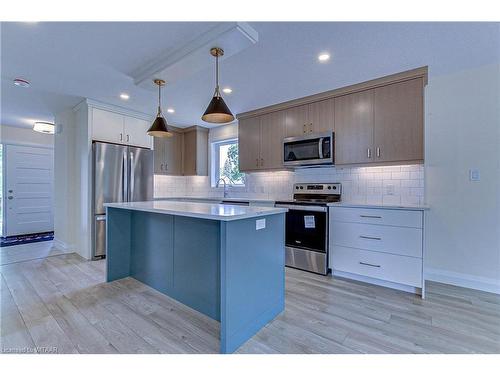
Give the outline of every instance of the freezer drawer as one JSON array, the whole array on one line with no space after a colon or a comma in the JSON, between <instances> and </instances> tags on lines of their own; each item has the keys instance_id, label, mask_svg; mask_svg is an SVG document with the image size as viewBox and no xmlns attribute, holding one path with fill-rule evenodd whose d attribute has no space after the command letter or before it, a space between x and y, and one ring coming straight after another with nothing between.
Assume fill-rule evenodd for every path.
<instances>
[{"instance_id":1,"label":"freezer drawer","mask_svg":"<svg viewBox=\"0 0 500 375\"><path fill-rule=\"evenodd\" d=\"M92 258L97 259L104 257L106 253L106 215L96 215L94 223L94 242Z\"/></svg>"}]
</instances>

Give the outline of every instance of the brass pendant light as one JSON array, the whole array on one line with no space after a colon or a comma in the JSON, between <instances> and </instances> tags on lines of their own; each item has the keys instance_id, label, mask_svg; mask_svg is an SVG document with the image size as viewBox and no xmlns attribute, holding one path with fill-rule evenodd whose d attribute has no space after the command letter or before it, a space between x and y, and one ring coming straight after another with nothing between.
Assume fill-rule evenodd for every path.
<instances>
[{"instance_id":1,"label":"brass pendant light","mask_svg":"<svg viewBox=\"0 0 500 375\"><path fill-rule=\"evenodd\" d=\"M211 55L215 57L216 61L216 86L215 90L214 95L205 112L201 118L204 121L211 123L225 123L233 121L234 117L222 97L219 90L219 82L218 75L219 77L218 62L219 56L223 56L224 52L221 48L217 47L213 47L210 51Z\"/></svg>"},{"instance_id":2,"label":"brass pendant light","mask_svg":"<svg viewBox=\"0 0 500 375\"><path fill-rule=\"evenodd\" d=\"M148 129L147 134L154 137L169 137L173 136L173 133L168 131L168 126L166 121L162 114L161 107L161 86L165 85L165 81L160 79L155 79L154 82L158 87L158 109L156 118L150 128Z\"/></svg>"}]
</instances>

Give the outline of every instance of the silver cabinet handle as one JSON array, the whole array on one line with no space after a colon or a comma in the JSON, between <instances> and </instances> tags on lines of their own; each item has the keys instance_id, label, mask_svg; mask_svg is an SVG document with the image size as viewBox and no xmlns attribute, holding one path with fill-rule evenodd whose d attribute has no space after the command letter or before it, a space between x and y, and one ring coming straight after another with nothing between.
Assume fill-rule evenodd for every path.
<instances>
[{"instance_id":1,"label":"silver cabinet handle","mask_svg":"<svg viewBox=\"0 0 500 375\"><path fill-rule=\"evenodd\" d=\"M128 134L127 133L126 140L128 142L129 142L129 138L130 138Z\"/></svg>"},{"instance_id":2,"label":"silver cabinet handle","mask_svg":"<svg viewBox=\"0 0 500 375\"><path fill-rule=\"evenodd\" d=\"M363 262L359 262L360 265L363 265L373 267L379 268L382 266L373 264Z\"/></svg>"},{"instance_id":3,"label":"silver cabinet handle","mask_svg":"<svg viewBox=\"0 0 500 375\"><path fill-rule=\"evenodd\" d=\"M264 159L263 158L259 159L261 160L261 164L259 165L264 166Z\"/></svg>"},{"instance_id":4,"label":"silver cabinet handle","mask_svg":"<svg viewBox=\"0 0 500 375\"><path fill-rule=\"evenodd\" d=\"M120 133L120 141L123 141L123 135L124 134Z\"/></svg>"},{"instance_id":5,"label":"silver cabinet handle","mask_svg":"<svg viewBox=\"0 0 500 375\"><path fill-rule=\"evenodd\" d=\"M313 133L311 132L313 132L313 128L312 125L314 124L310 123L309 126L309 132Z\"/></svg>"},{"instance_id":6,"label":"silver cabinet handle","mask_svg":"<svg viewBox=\"0 0 500 375\"><path fill-rule=\"evenodd\" d=\"M12 196L8 196L8 199L11 200L15 197Z\"/></svg>"},{"instance_id":7,"label":"silver cabinet handle","mask_svg":"<svg viewBox=\"0 0 500 375\"><path fill-rule=\"evenodd\" d=\"M380 157L380 147L377 147L376 150L376 154L379 159Z\"/></svg>"},{"instance_id":8,"label":"silver cabinet handle","mask_svg":"<svg viewBox=\"0 0 500 375\"><path fill-rule=\"evenodd\" d=\"M164 166L165 165L161 164L160 169L163 170Z\"/></svg>"},{"instance_id":9,"label":"silver cabinet handle","mask_svg":"<svg viewBox=\"0 0 500 375\"><path fill-rule=\"evenodd\" d=\"M257 157L256 161L256 165L258 168L259 164L259 160Z\"/></svg>"},{"instance_id":10,"label":"silver cabinet handle","mask_svg":"<svg viewBox=\"0 0 500 375\"><path fill-rule=\"evenodd\" d=\"M381 240L381 238L379 237L374 237L361 235L358 237L364 239L377 240Z\"/></svg>"},{"instance_id":11,"label":"silver cabinet handle","mask_svg":"<svg viewBox=\"0 0 500 375\"><path fill-rule=\"evenodd\" d=\"M367 148L367 158L371 158L371 149L369 148Z\"/></svg>"},{"instance_id":12,"label":"silver cabinet handle","mask_svg":"<svg viewBox=\"0 0 500 375\"><path fill-rule=\"evenodd\" d=\"M380 219L382 218L381 216L369 215L360 215L361 218L376 218Z\"/></svg>"},{"instance_id":13,"label":"silver cabinet handle","mask_svg":"<svg viewBox=\"0 0 500 375\"><path fill-rule=\"evenodd\" d=\"M307 124L303 124L303 133L306 133L307 132L306 128Z\"/></svg>"}]
</instances>

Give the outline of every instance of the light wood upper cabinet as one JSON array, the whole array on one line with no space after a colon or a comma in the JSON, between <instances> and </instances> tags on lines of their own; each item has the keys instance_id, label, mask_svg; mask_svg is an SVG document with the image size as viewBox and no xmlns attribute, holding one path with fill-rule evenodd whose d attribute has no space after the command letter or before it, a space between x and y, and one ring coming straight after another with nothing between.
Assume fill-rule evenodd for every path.
<instances>
[{"instance_id":1,"label":"light wood upper cabinet","mask_svg":"<svg viewBox=\"0 0 500 375\"><path fill-rule=\"evenodd\" d=\"M301 106L293 107L285 110L285 137L291 137L300 136L308 132L309 132L309 120L308 122L309 114L309 105L303 105Z\"/></svg>"},{"instance_id":2,"label":"light wood upper cabinet","mask_svg":"<svg viewBox=\"0 0 500 375\"><path fill-rule=\"evenodd\" d=\"M345 164L366 163L373 161L373 100L374 94L372 89L335 98L335 163L340 165Z\"/></svg>"},{"instance_id":3,"label":"light wood upper cabinet","mask_svg":"<svg viewBox=\"0 0 500 375\"><path fill-rule=\"evenodd\" d=\"M334 98L312 103L308 105L308 115L309 131L312 133L321 133L335 130L334 129L334 108L335 110L334 102Z\"/></svg>"},{"instance_id":4,"label":"light wood upper cabinet","mask_svg":"<svg viewBox=\"0 0 500 375\"><path fill-rule=\"evenodd\" d=\"M261 123L260 162L260 169L279 169L283 167L283 139L285 136L285 115L284 111L277 111L261 116Z\"/></svg>"},{"instance_id":5,"label":"light wood upper cabinet","mask_svg":"<svg viewBox=\"0 0 500 375\"><path fill-rule=\"evenodd\" d=\"M183 151L183 175L190 176L196 175L201 176L208 176L208 129L196 126L184 130Z\"/></svg>"},{"instance_id":6,"label":"light wood upper cabinet","mask_svg":"<svg viewBox=\"0 0 500 375\"><path fill-rule=\"evenodd\" d=\"M183 133L174 130L170 128L169 130L174 134L172 137L166 138L154 137L154 170L155 174L170 175L182 175L182 163Z\"/></svg>"},{"instance_id":7,"label":"light wood upper cabinet","mask_svg":"<svg viewBox=\"0 0 500 375\"><path fill-rule=\"evenodd\" d=\"M374 160L380 162L405 161L419 161L424 159L423 132L423 80L419 78L374 89Z\"/></svg>"},{"instance_id":8,"label":"light wood upper cabinet","mask_svg":"<svg viewBox=\"0 0 500 375\"><path fill-rule=\"evenodd\" d=\"M239 120L238 135L239 165L240 171L250 171L259 169L260 162L261 124L261 117L253 117Z\"/></svg>"}]
</instances>

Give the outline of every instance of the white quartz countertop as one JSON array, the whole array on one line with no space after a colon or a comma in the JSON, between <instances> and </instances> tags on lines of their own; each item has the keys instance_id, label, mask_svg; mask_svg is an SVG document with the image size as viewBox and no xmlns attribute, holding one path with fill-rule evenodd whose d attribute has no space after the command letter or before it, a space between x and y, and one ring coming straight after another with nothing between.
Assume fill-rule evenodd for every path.
<instances>
[{"instance_id":1,"label":"white quartz countertop","mask_svg":"<svg viewBox=\"0 0 500 375\"><path fill-rule=\"evenodd\" d=\"M360 208L365 208L388 209L411 210L417 210L422 211L431 209L430 207L425 205L406 205L372 204L354 203L344 202L338 202L336 203L329 203L328 206L331 207L337 207Z\"/></svg>"},{"instance_id":2,"label":"white quartz countertop","mask_svg":"<svg viewBox=\"0 0 500 375\"><path fill-rule=\"evenodd\" d=\"M275 200L263 199L249 198L227 197L228 198L220 197L207 197L185 196L178 197L155 197L154 200L165 201L174 201L178 200L181 201L208 201L219 202L223 201L228 202L240 202L265 203L274 204Z\"/></svg>"},{"instance_id":3,"label":"white quartz countertop","mask_svg":"<svg viewBox=\"0 0 500 375\"><path fill-rule=\"evenodd\" d=\"M275 214L284 213L288 210L284 208L252 206L242 206L227 204L196 202L161 200L155 200L153 201L114 203L108 203L103 206L107 207L148 212L189 217L226 221L230 221L270 215Z\"/></svg>"}]
</instances>

